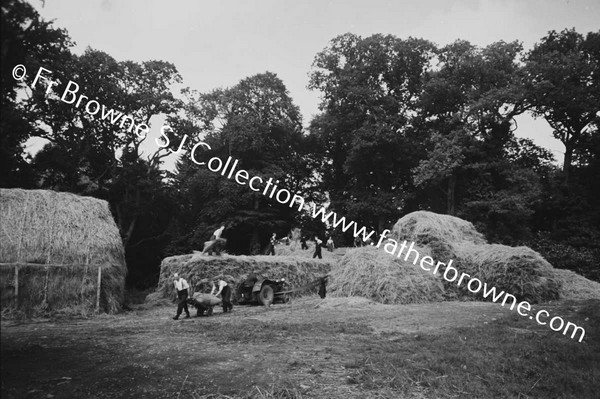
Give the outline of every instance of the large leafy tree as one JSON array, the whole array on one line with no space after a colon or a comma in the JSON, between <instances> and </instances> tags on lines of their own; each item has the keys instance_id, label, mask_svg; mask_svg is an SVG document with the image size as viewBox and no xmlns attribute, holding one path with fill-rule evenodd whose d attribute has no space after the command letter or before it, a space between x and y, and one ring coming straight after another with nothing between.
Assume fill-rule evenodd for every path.
<instances>
[{"instance_id":1,"label":"large leafy tree","mask_svg":"<svg viewBox=\"0 0 600 399\"><path fill-rule=\"evenodd\" d=\"M1 64L0 123L0 187L33 187L35 179L25 152L24 144L30 138L39 134L40 130L36 123L38 114L30 108L30 104L19 99L39 67L51 69L61 65L70 55L69 48L72 44L65 30L53 27L52 23L44 21L33 7L25 2L17 0L2 1L1 12ZM20 63L26 67L29 75L22 81L12 78L12 69Z\"/></svg>"},{"instance_id":2,"label":"large leafy tree","mask_svg":"<svg viewBox=\"0 0 600 399\"><path fill-rule=\"evenodd\" d=\"M293 103L284 84L275 74L267 72L244 79L231 88L214 90L208 93L199 93L186 90L188 97L185 114L169 120L173 129L169 137L175 143L181 143L185 135L191 138L184 146L188 150L180 160L175 180L175 187L180 196L181 212L180 230L184 238L182 247L199 247L210 235L211 230L223 224L227 226L226 235L229 240L229 250L244 253L260 251L261 245L273 231L283 235L301 218L296 208L280 204L275 201L210 171L191 162L189 152L193 145L202 139L210 145L211 150L201 153L204 160L216 155L224 161L230 156L239 161L239 166L253 175L279 180L278 186L311 199L313 194L308 189L313 183L312 165L316 160L309 156L309 139L303 134L299 110Z\"/></svg>"},{"instance_id":3,"label":"large leafy tree","mask_svg":"<svg viewBox=\"0 0 600 399\"><path fill-rule=\"evenodd\" d=\"M346 34L334 38L326 48L316 55L310 77L310 88L318 90L322 93L321 114L311 123L311 131L319 140L325 160L324 167L319 171L322 176L322 188L329 193L332 208L338 213L347 215L359 223L380 229L397 217L399 208L404 207L408 198L406 192L411 186L410 170L418 161L419 138L409 126L418 109L418 101L425 72L433 55L434 46L427 41L413 38L402 40L390 35L375 35L365 38L352 34Z\"/></svg>"},{"instance_id":4,"label":"large leafy tree","mask_svg":"<svg viewBox=\"0 0 600 399\"><path fill-rule=\"evenodd\" d=\"M533 114L543 117L553 129L553 135L565 145L563 168L565 181L569 180L573 163L578 161L578 153L585 153L586 149L582 144L590 141L587 137L598 134L600 119L600 31L588 33L585 37L574 30L563 30L562 32L550 31L529 53L526 60L526 70L528 74L527 94L530 102L535 106Z\"/></svg>"},{"instance_id":5,"label":"large leafy tree","mask_svg":"<svg viewBox=\"0 0 600 399\"><path fill-rule=\"evenodd\" d=\"M458 41L441 49L438 54L439 65L429 73L421 98L423 111L418 127L430 132L427 142L428 153L415 170L415 183L421 188L430 191L435 188L446 195L445 207L441 201L429 201L433 208L456 214L481 223L488 233L495 238L505 238L519 235L523 221L534 213L534 207L540 196L539 177L531 168L540 169L552 159L549 153L536 146L532 142L516 138L513 133L516 126L513 118L531 108L522 88L524 77L518 57L522 49L518 42L498 42L481 49L465 41ZM430 198L440 197L434 194Z\"/></svg>"}]
</instances>

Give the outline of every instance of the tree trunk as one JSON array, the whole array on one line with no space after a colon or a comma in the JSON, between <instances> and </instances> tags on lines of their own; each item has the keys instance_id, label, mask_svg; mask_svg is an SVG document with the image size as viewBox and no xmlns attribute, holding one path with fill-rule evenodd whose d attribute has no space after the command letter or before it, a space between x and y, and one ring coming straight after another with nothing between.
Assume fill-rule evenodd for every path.
<instances>
[{"instance_id":1,"label":"tree trunk","mask_svg":"<svg viewBox=\"0 0 600 399\"><path fill-rule=\"evenodd\" d=\"M455 194L456 180L456 176L457 175L453 174L449 177L448 183L447 198L447 212L450 216L455 214Z\"/></svg>"},{"instance_id":2,"label":"tree trunk","mask_svg":"<svg viewBox=\"0 0 600 399\"><path fill-rule=\"evenodd\" d=\"M573 150L573 146L571 142L568 142L565 146L565 153L564 158L563 171L565 179L565 183L569 183L570 172L572 160Z\"/></svg>"}]
</instances>

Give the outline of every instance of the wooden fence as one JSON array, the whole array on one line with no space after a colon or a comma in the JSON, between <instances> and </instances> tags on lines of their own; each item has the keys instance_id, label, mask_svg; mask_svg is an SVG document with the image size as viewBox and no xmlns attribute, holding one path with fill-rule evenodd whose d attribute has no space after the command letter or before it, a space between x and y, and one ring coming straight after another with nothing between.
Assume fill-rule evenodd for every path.
<instances>
[{"instance_id":1,"label":"wooden fence","mask_svg":"<svg viewBox=\"0 0 600 399\"><path fill-rule=\"evenodd\" d=\"M102 282L102 266L91 265L89 264L84 265L68 264L48 264L32 263L16 262L14 263L0 263L0 270L14 269L14 281L13 279L14 289L13 294L11 299L15 307L19 308L19 289L20 285L19 278L19 272L22 268L45 269L45 274L43 288L43 297L42 304L47 304L49 291L48 284L50 277L50 270L54 268L70 269L81 268L83 276L82 279L80 293L81 301L83 302L85 282L86 282L87 274L89 269L97 269L96 291L95 306L95 310L98 314L100 310L100 305Z\"/></svg>"}]
</instances>

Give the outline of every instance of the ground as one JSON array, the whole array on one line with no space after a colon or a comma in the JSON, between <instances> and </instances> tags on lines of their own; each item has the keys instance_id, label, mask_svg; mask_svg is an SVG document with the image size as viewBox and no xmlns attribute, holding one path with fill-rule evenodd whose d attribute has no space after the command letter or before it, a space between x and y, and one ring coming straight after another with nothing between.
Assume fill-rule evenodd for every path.
<instances>
[{"instance_id":1,"label":"ground","mask_svg":"<svg viewBox=\"0 0 600 399\"><path fill-rule=\"evenodd\" d=\"M408 305L381 305L359 298L330 298L306 297L296 299L290 304L276 304L268 308L256 306L236 306L230 315L215 307L215 316L173 321L175 305L145 306L116 315L103 315L88 319L61 319L26 321L3 321L1 327L2 361L2 398L384 398L552 398L592 398L600 392L600 301L559 302L542 306L548 311L587 328L583 344L542 326L494 303L460 302Z\"/></svg>"}]
</instances>

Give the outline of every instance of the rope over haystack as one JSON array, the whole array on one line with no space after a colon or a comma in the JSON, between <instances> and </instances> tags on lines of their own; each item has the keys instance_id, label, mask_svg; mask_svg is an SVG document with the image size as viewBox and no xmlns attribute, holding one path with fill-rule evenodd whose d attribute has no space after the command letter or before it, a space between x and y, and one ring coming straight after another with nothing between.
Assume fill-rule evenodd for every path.
<instances>
[{"instance_id":1,"label":"rope over haystack","mask_svg":"<svg viewBox=\"0 0 600 399\"><path fill-rule=\"evenodd\" d=\"M2 280L0 284L3 313L15 305L14 296L17 291L18 308L29 313L39 310L80 313L95 309L97 302L97 284L98 268L102 267L99 303L101 309L109 313L119 310L123 299L125 278L127 271L121 238L106 201L72 194L45 190L0 189L0 257Z\"/></svg>"}]
</instances>

